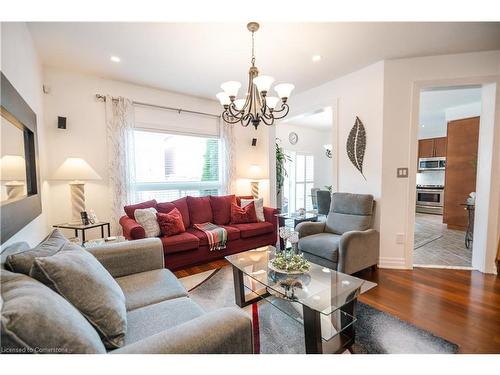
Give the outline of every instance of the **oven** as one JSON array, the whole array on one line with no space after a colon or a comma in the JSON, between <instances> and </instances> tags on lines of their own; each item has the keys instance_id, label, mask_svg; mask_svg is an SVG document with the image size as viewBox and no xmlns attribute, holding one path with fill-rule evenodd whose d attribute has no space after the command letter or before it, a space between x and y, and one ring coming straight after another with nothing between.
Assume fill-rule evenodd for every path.
<instances>
[{"instance_id":1,"label":"oven","mask_svg":"<svg viewBox=\"0 0 500 375\"><path fill-rule=\"evenodd\" d=\"M443 213L444 199L444 186L417 186L416 203L416 212L428 213L441 214Z\"/></svg>"},{"instance_id":2,"label":"oven","mask_svg":"<svg viewBox=\"0 0 500 375\"><path fill-rule=\"evenodd\" d=\"M430 158L419 158L418 169L419 171L432 170L445 170L446 164L446 158L444 157L432 157Z\"/></svg>"}]
</instances>

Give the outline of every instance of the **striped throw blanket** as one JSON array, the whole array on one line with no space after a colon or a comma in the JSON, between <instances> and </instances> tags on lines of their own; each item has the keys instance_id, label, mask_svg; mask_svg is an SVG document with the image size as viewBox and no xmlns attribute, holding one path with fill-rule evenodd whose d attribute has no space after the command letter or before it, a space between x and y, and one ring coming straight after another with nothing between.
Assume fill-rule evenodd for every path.
<instances>
[{"instance_id":1,"label":"striped throw blanket","mask_svg":"<svg viewBox=\"0 0 500 375\"><path fill-rule=\"evenodd\" d=\"M202 231L207 235L209 247L211 251L217 250L221 250L226 248L227 236L227 230L214 224L209 222L206 223L198 224L194 224L195 228Z\"/></svg>"}]
</instances>

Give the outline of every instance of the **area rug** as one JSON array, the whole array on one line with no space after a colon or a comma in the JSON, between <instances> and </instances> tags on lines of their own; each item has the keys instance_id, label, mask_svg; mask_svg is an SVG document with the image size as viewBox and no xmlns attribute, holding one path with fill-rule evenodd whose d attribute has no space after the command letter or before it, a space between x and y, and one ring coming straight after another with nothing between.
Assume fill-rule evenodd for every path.
<instances>
[{"instance_id":1,"label":"area rug","mask_svg":"<svg viewBox=\"0 0 500 375\"><path fill-rule=\"evenodd\" d=\"M458 346L442 338L436 336L396 317L358 301L356 329L356 341L349 351L353 354L391 354L395 353L418 354L452 354L458 352ZM254 336L254 352L265 354L305 354L303 326L293 317L295 313L300 319L300 312L284 300L279 309L264 300L245 308L246 312L252 317ZM215 270L205 272L180 279L183 284L189 292L190 297L203 307L207 311L212 311L222 307L235 306L233 280L231 265Z\"/></svg>"}]
</instances>

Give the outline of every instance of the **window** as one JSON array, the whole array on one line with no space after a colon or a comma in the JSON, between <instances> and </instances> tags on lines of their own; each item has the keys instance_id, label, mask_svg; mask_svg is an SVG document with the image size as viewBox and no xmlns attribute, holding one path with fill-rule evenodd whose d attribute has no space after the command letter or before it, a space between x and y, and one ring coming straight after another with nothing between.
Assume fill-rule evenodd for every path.
<instances>
[{"instance_id":1,"label":"window","mask_svg":"<svg viewBox=\"0 0 500 375\"><path fill-rule=\"evenodd\" d=\"M311 194L311 190L314 186L314 155L299 153L291 151L286 151L286 154L290 157L291 161L287 163L285 167L288 173L287 177L285 179L283 193L283 212L294 212L300 208L304 208L307 210L313 210Z\"/></svg>"},{"instance_id":2,"label":"window","mask_svg":"<svg viewBox=\"0 0 500 375\"><path fill-rule=\"evenodd\" d=\"M222 189L220 165L220 140L215 137L204 137L143 130L135 130L134 134L135 148L135 195L136 201L142 201L153 199L161 202L174 200L187 195L197 196L220 195Z\"/></svg>"}]
</instances>

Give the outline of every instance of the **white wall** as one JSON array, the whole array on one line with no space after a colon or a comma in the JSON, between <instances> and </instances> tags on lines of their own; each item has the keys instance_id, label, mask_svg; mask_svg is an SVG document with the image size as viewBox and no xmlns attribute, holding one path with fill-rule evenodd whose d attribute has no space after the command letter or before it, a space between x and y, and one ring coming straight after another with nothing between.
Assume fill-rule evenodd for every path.
<instances>
[{"instance_id":1,"label":"white wall","mask_svg":"<svg viewBox=\"0 0 500 375\"><path fill-rule=\"evenodd\" d=\"M291 97L290 104L292 111L289 117L326 107L331 105L333 114L332 143L334 150L332 169L332 180L335 191L372 194L377 201L375 228L379 228L379 219L381 210L382 154L383 106L384 62L379 62L325 84ZM348 135L355 122L356 115L360 118L366 128L367 142L363 171L366 179L360 174L347 157L346 148L346 143Z\"/></svg>"},{"instance_id":2,"label":"white wall","mask_svg":"<svg viewBox=\"0 0 500 375\"><path fill-rule=\"evenodd\" d=\"M483 52L455 55L447 55L385 61L384 98L383 116L384 120L383 145L384 144L382 179L382 195L383 207L381 221L381 266L400 268L411 268L411 257L406 256L412 252L409 239L413 237L413 228L409 217L410 209L414 204L415 194L414 190L415 182L417 135L418 129L414 128L414 133L410 132L412 120L418 125L418 113L412 112L413 95L418 95L413 85L433 81L438 87L440 82L462 79L469 80L471 84L477 84L473 77L498 76L500 63L500 51ZM396 167L410 167L410 179L396 179ZM405 243L396 243L398 234L406 237ZM413 108L416 112L419 108ZM494 149L499 150L498 145Z\"/></svg>"},{"instance_id":3,"label":"white wall","mask_svg":"<svg viewBox=\"0 0 500 375\"><path fill-rule=\"evenodd\" d=\"M48 187L44 182L46 175L46 135L44 127L44 121L42 101L42 78L41 65L30 34L25 23L1 23L1 69L4 74L36 114L37 118L38 145L41 188L42 198L42 214L40 215L2 245L2 248L18 241L26 241L32 246L38 244L48 233L47 209Z\"/></svg>"},{"instance_id":4,"label":"white wall","mask_svg":"<svg viewBox=\"0 0 500 375\"><path fill-rule=\"evenodd\" d=\"M95 99L95 94L109 94L113 96L122 96L137 101L216 114L221 113L221 108L217 101L194 97L101 78L94 76L47 67L44 70L44 82L50 89L50 93L44 96L48 157L48 172L50 176L67 157L80 157L85 159L103 179L99 181L94 181L86 183L86 206L93 208L100 219L108 219L110 214L110 193L108 186L105 117L105 108L103 103ZM236 143L236 165L237 177L244 177L251 164L261 164L264 172L263 178L268 179L268 131L262 125L257 132L252 127L244 128L237 124L234 128ZM49 223L63 222L69 219L71 214L69 186L64 182L51 181ZM250 190L248 180L236 183L238 193L247 194ZM67 130L62 130L57 128L57 116L67 116ZM262 195L269 201L269 184L267 179L261 186ZM259 139L257 147L251 147L251 138L257 134Z\"/></svg>"},{"instance_id":5,"label":"white wall","mask_svg":"<svg viewBox=\"0 0 500 375\"><path fill-rule=\"evenodd\" d=\"M306 126L300 126L281 123L276 128L276 136L282 140L281 146L286 150L314 155L314 186L325 190L325 186L333 185L333 159L328 158L325 154L324 144L328 144L332 142L332 131L313 128L309 128ZM298 134L298 142L292 146L288 140L290 131Z\"/></svg>"}]
</instances>

